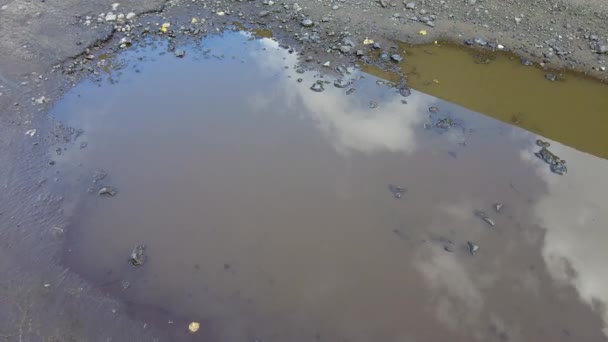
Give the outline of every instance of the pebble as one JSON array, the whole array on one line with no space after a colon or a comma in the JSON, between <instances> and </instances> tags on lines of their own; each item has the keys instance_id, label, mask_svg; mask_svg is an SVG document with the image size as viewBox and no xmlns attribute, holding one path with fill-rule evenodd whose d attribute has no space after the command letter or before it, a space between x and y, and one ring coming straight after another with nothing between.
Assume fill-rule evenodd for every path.
<instances>
[{"instance_id":1,"label":"pebble","mask_svg":"<svg viewBox=\"0 0 608 342\"><path fill-rule=\"evenodd\" d=\"M487 41L481 38L476 38L475 37L474 42L477 44L481 46L486 46L488 44Z\"/></svg>"},{"instance_id":2,"label":"pebble","mask_svg":"<svg viewBox=\"0 0 608 342\"><path fill-rule=\"evenodd\" d=\"M338 88L345 88L349 86L350 85L350 81L339 78L341 79L336 79L334 82L334 86Z\"/></svg>"},{"instance_id":3,"label":"pebble","mask_svg":"<svg viewBox=\"0 0 608 342\"><path fill-rule=\"evenodd\" d=\"M406 8L407 9L412 10L416 9L416 3L414 2L409 2L405 4Z\"/></svg>"},{"instance_id":4,"label":"pebble","mask_svg":"<svg viewBox=\"0 0 608 342\"><path fill-rule=\"evenodd\" d=\"M597 52L601 54L608 54L608 45L601 45L600 47L599 45Z\"/></svg>"},{"instance_id":5,"label":"pebble","mask_svg":"<svg viewBox=\"0 0 608 342\"><path fill-rule=\"evenodd\" d=\"M390 56L393 61L397 62L401 62L403 59L401 55L397 54L394 54Z\"/></svg>"},{"instance_id":6,"label":"pebble","mask_svg":"<svg viewBox=\"0 0 608 342\"><path fill-rule=\"evenodd\" d=\"M178 49L174 51L174 53L175 57L182 58L185 56L185 51L180 49Z\"/></svg>"},{"instance_id":7,"label":"pebble","mask_svg":"<svg viewBox=\"0 0 608 342\"><path fill-rule=\"evenodd\" d=\"M426 21L426 25L430 27L435 27L435 23L434 22L429 20L430 21Z\"/></svg>"},{"instance_id":8,"label":"pebble","mask_svg":"<svg viewBox=\"0 0 608 342\"><path fill-rule=\"evenodd\" d=\"M357 49L356 54L358 57L364 56L364 54L363 50L358 50Z\"/></svg>"},{"instance_id":9,"label":"pebble","mask_svg":"<svg viewBox=\"0 0 608 342\"><path fill-rule=\"evenodd\" d=\"M373 49L381 49L381 45L379 43L375 43L372 45Z\"/></svg>"},{"instance_id":10,"label":"pebble","mask_svg":"<svg viewBox=\"0 0 608 342\"><path fill-rule=\"evenodd\" d=\"M517 17L515 18L514 19L516 24L519 25L522 19Z\"/></svg>"},{"instance_id":11,"label":"pebble","mask_svg":"<svg viewBox=\"0 0 608 342\"><path fill-rule=\"evenodd\" d=\"M326 89L324 89L324 85L322 81L316 81L310 88L311 90L315 92L322 92Z\"/></svg>"},{"instance_id":12,"label":"pebble","mask_svg":"<svg viewBox=\"0 0 608 342\"><path fill-rule=\"evenodd\" d=\"M494 206L494 210L498 213L500 212L503 207L503 204L501 203L495 203Z\"/></svg>"},{"instance_id":13,"label":"pebble","mask_svg":"<svg viewBox=\"0 0 608 342\"><path fill-rule=\"evenodd\" d=\"M470 241L468 241L467 244L469 251L472 254L470 255L475 255L475 254L479 249L480 247L474 243Z\"/></svg>"},{"instance_id":14,"label":"pebble","mask_svg":"<svg viewBox=\"0 0 608 342\"><path fill-rule=\"evenodd\" d=\"M304 19L303 21L302 19L301 25L304 27L312 27L314 24L312 20L310 19Z\"/></svg>"},{"instance_id":15,"label":"pebble","mask_svg":"<svg viewBox=\"0 0 608 342\"><path fill-rule=\"evenodd\" d=\"M326 67L330 67L331 64L330 61L328 61L324 63L323 66Z\"/></svg>"},{"instance_id":16,"label":"pebble","mask_svg":"<svg viewBox=\"0 0 608 342\"><path fill-rule=\"evenodd\" d=\"M600 68L599 66L600 71L606 72L605 71L608 69L604 66L601 66Z\"/></svg>"},{"instance_id":17,"label":"pebble","mask_svg":"<svg viewBox=\"0 0 608 342\"><path fill-rule=\"evenodd\" d=\"M378 103L375 101L370 101L369 103L369 107L370 109L374 109L378 107Z\"/></svg>"},{"instance_id":18,"label":"pebble","mask_svg":"<svg viewBox=\"0 0 608 342\"><path fill-rule=\"evenodd\" d=\"M132 43L132 42L131 38L127 37L124 37L120 39L119 44L120 47L123 48L130 46Z\"/></svg>"},{"instance_id":19,"label":"pebble","mask_svg":"<svg viewBox=\"0 0 608 342\"><path fill-rule=\"evenodd\" d=\"M264 10L260 12L259 11L259 16L261 17L265 17L269 15L270 13L270 11Z\"/></svg>"},{"instance_id":20,"label":"pebble","mask_svg":"<svg viewBox=\"0 0 608 342\"><path fill-rule=\"evenodd\" d=\"M556 81L558 80L558 76L556 74L548 73L544 75L547 80L554 82L552 81Z\"/></svg>"},{"instance_id":21,"label":"pebble","mask_svg":"<svg viewBox=\"0 0 608 342\"><path fill-rule=\"evenodd\" d=\"M126 19L129 20L133 19L136 15L134 12L130 12L126 15Z\"/></svg>"},{"instance_id":22,"label":"pebble","mask_svg":"<svg viewBox=\"0 0 608 342\"><path fill-rule=\"evenodd\" d=\"M475 0L468 0L468 4L471 5L475 5L477 1Z\"/></svg>"},{"instance_id":23,"label":"pebble","mask_svg":"<svg viewBox=\"0 0 608 342\"><path fill-rule=\"evenodd\" d=\"M347 54L350 53L352 48L350 46L342 45L344 46L340 46L340 50L343 54Z\"/></svg>"},{"instance_id":24,"label":"pebble","mask_svg":"<svg viewBox=\"0 0 608 342\"><path fill-rule=\"evenodd\" d=\"M117 19L117 15L112 13L113 12L109 12L105 17L105 21L109 22L116 21Z\"/></svg>"},{"instance_id":25,"label":"pebble","mask_svg":"<svg viewBox=\"0 0 608 342\"><path fill-rule=\"evenodd\" d=\"M115 196L117 191L110 187L104 187L100 189L98 193L101 196Z\"/></svg>"},{"instance_id":26,"label":"pebble","mask_svg":"<svg viewBox=\"0 0 608 342\"><path fill-rule=\"evenodd\" d=\"M114 3L111 5L112 11L116 11L120 5L120 3Z\"/></svg>"}]
</instances>

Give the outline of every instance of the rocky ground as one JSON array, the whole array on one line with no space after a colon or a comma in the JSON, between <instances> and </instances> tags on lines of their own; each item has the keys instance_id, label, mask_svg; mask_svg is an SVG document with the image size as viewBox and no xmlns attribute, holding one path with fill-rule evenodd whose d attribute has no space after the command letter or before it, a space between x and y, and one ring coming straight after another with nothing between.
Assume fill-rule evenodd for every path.
<instances>
[{"instance_id":1,"label":"rocky ground","mask_svg":"<svg viewBox=\"0 0 608 342\"><path fill-rule=\"evenodd\" d=\"M69 209L63 196L54 194L50 189L54 179L48 150L57 141L69 141L79 133L51 121L45 114L56 99L83 76L95 75L106 63L98 57L103 52L113 53L127 48L146 35L167 36L175 40L173 47L191 36L197 37L223 29L236 21L249 27L269 28L280 42L303 53L303 60L314 67L327 63L349 64L366 58L374 47L363 43L366 38L375 40L377 49L389 53L394 40L422 43L443 39L494 50L510 50L542 66L572 68L604 80L608 80L608 4L603 0L528 0L464 0L374 1L340 0L171 1L155 0L142 1L40 0L0 0L0 128L0 274L13 276L0 278L0 340L34 340L38 337L51 337L61 341L113 335L112 330L124 338L125 330L137 334L163 335L127 319L115 320L115 313L121 306L85 284L67 270L63 270L56 261Z\"/></svg>"}]
</instances>

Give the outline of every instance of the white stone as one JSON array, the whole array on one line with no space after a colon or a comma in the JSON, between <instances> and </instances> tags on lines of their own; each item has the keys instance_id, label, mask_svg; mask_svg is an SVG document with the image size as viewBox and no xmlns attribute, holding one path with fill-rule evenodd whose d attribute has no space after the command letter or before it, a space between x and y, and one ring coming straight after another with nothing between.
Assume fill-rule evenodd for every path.
<instances>
[{"instance_id":1,"label":"white stone","mask_svg":"<svg viewBox=\"0 0 608 342\"><path fill-rule=\"evenodd\" d=\"M126 15L126 19L129 20L133 19L136 15L135 13L131 12L130 12Z\"/></svg>"},{"instance_id":2,"label":"white stone","mask_svg":"<svg viewBox=\"0 0 608 342\"><path fill-rule=\"evenodd\" d=\"M114 3L110 6L112 6L112 11L116 11L117 9L120 5L120 3Z\"/></svg>"},{"instance_id":3,"label":"white stone","mask_svg":"<svg viewBox=\"0 0 608 342\"><path fill-rule=\"evenodd\" d=\"M112 21L116 21L117 19L117 15L112 13L113 12L108 12L105 17L105 21L111 22Z\"/></svg>"}]
</instances>

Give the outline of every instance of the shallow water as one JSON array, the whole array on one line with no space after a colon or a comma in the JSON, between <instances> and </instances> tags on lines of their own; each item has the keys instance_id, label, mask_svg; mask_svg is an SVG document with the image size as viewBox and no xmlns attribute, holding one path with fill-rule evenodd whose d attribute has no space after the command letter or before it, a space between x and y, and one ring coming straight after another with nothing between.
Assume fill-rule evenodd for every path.
<instances>
[{"instance_id":1,"label":"shallow water","mask_svg":"<svg viewBox=\"0 0 608 342\"><path fill-rule=\"evenodd\" d=\"M534 156L536 135L419 92L404 99L395 89L377 85L375 77L354 70L345 77L356 79L351 96L329 83L320 94L308 88L321 77L316 72L296 73L297 58L269 39L250 40L249 33L234 32L205 39L201 46L188 48L183 60L165 53L161 42L125 54L126 68L110 83L85 82L74 89L52 110L55 117L86 132L55 159L63 177L73 177L92 190L78 202L63 262L108 293L129 302L132 315L144 317L147 310L163 311L173 322L150 319L150 324L181 332L176 339L216 341L604 341L605 304L608 300L604 270L607 213L608 162L552 141L550 150L569 162L566 176L553 174L546 163ZM146 244L147 261L137 268L127 260L135 244ZM116 197L101 197L96 193L103 185L117 188ZM201 321L201 331L189 335L184 321ZM109 176L93 183L94 172L103 168ZM448 130L435 125L447 117L454 123ZM391 193L391 185L405 188L401 199ZM496 226L481 219L475 211L484 211ZM468 241L480 246L473 256ZM504 204L498 213L494 203Z\"/></svg>"},{"instance_id":2,"label":"shallow water","mask_svg":"<svg viewBox=\"0 0 608 342\"><path fill-rule=\"evenodd\" d=\"M407 75L409 84L416 89L426 93L463 106L561 142L574 148L608 159L608 137L605 133L608 129L608 85L573 72L559 72L522 65L519 58L507 52L492 53L443 42L436 44L415 46L399 43L397 52L406 57L399 65ZM369 66L364 66L366 71L385 78L394 80L397 75ZM560 81L550 82L544 77L549 73L559 75Z\"/></svg>"}]
</instances>

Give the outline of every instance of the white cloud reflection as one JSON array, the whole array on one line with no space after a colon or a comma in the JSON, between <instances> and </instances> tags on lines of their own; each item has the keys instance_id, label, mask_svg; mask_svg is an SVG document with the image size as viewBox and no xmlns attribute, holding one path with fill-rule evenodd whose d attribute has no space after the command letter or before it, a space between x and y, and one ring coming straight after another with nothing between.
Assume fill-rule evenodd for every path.
<instances>
[{"instance_id":1,"label":"white cloud reflection","mask_svg":"<svg viewBox=\"0 0 608 342\"><path fill-rule=\"evenodd\" d=\"M608 313L605 308L608 303L608 274L607 270L608 254L608 176L608 161L552 142L550 150L568 162L569 170L568 175L560 176L552 173L547 164L535 158L531 151L523 151L521 158L536 165L536 174L545 181L549 192L537 201L534 212L546 231L542 253L548 268L554 278L564 284L570 284L574 286L582 299L604 318L604 334L608 335Z\"/></svg>"}]
</instances>

